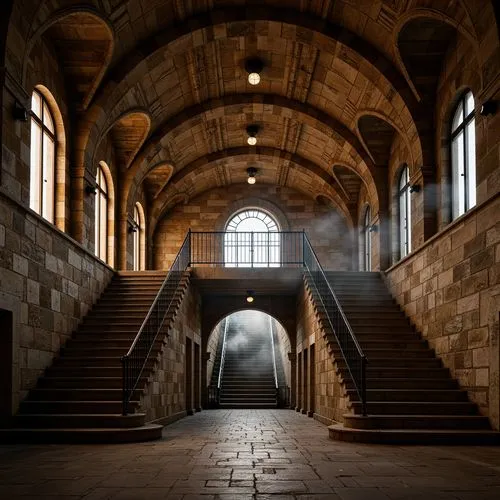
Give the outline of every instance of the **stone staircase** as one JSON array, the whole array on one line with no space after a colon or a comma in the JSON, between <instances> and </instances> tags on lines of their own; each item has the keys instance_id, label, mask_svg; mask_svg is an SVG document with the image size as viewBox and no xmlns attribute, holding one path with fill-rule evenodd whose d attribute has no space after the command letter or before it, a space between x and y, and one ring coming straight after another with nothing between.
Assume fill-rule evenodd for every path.
<instances>
[{"instance_id":1,"label":"stone staircase","mask_svg":"<svg viewBox=\"0 0 500 500\"><path fill-rule=\"evenodd\" d=\"M330 437L334 439L364 442L420 444L429 443L468 444L491 444L500 443L500 434L491 430L488 418L479 414L477 406L468 400L467 392L461 389L433 351L419 335L391 296L379 273L359 272L326 272L326 276L337 297L367 359L367 416L363 416L361 403L320 301L318 292L306 276L306 281L330 352L335 362L337 373L344 386L351 413L344 415L344 423L329 426Z\"/></svg>"},{"instance_id":2,"label":"stone staircase","mask_svg":"<svg viewBox=\"0 0 500 500\"><path fill-rule=\"evenodd\" d=\"M272 352L271 334L267 316L257 311L242 311L228 317L228 327L226 335L226 349L222 370L222 377L219 404L220 408L277 408L277 399Z\"/></svg>"},{"instance_id":3,"label":"stone staircase","mask_svg":"<svg viewBox=\"0 0 500 500\"><path fill-rule=\"evenodd\" d=\"M145 271L141 272L121 272L116 274L110 284L55 360L21 404L18 414L14 418L14 428L0 431L0 441L53 442L126 442L143 441L160 438L162 426L145 424L145 414L138 411L140 398L145 388L147 380L154 367L155 361L163 346L164 338L158 338L129 408L130 415L122 416L122 368L120 359L128 350L166 276L165 272ZM166 319L163 331L167 332L180 304L188 283L186 275L177 291L173 290L175 307Z\"/></svg>"}]
</instances>

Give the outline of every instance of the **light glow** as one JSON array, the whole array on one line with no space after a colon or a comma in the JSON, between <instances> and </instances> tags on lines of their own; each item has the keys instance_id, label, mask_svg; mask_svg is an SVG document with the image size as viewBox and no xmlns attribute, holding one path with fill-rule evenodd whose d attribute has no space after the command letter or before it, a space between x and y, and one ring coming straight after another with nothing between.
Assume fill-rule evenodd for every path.
<instances>
[{"instance_id":1,"label":"light glow","mask_svg":"<svg viewBox=\"0 0 500 500\"><path fill-rule=\"evenodd\" d=\"M248 74L248 80L249 84L253 85L257 85L259 84L261 79L259 73L253 72Z\"/></svg>"}]
</instances>

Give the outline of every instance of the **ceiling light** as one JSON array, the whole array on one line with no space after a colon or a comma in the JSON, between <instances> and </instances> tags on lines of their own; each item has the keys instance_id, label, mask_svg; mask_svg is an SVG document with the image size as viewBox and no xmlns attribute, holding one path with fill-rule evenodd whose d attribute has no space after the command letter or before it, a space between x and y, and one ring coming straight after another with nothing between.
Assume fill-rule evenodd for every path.
<instances>
[{"instance_id":1,"label":"ceiling light","mask_svg":"<svg viewBox=\"0 0 500 500\"><path fill-rule=\"evenodd\" d=\"M254 85L258 85L261 80L260 72L261 73L264 65L262 60L256 57L254 58L250 58L245 61L245 68L248 74L248 80L249 84Z\"/></svg>"},{"instance_id":2,"label":"ceiling light","mask_svg":"<svg viewBox=\"0 0 500 500\"><path fill-rule=\"evenodd\" d=\"M246 301L249 303L253 303L254 301L254 292L250 290L248 291L247 292Z\"/></svg>"},{"instance_id":3,"label":"ceiling light","mask_svg":"<svg viewBox=\"0 0 500 500\"><path fill-rule=\"evenodd\" d=\"M259 130L259 126L254 124L250 125L248 125L246 129L248 137L247 139L247 143L251 146L255 146L257 144L257 140L256 136Z\"/></svg>"},{"instance_id":4,"label":"ceiling light","mask_svg":"<svg viewBox=\"0 0 500 500\"><path fill-rule=\"evenodd\" d=\"M253 167L249 167L248 169L247 167L247 173L248 175L247 182L252 185L256 183L256 179L255 176L257 172L257 169Z\"/></svg>"}]
</instances>

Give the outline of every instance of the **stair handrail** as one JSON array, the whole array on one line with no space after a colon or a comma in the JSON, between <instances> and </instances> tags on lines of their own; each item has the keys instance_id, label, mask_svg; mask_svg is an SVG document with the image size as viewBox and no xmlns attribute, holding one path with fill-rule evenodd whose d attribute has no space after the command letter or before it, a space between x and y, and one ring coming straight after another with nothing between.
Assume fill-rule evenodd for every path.
<instances>
[{"instance_id":1,"label":"stair handrail","mask_svg":"<svg viewBox=\"0 0 500 500\"><path fill-rule=\"evenodd\" d=\"M149 358L157 337L163 326L165 318L170 311L185 272L190 265L191 249L191 233L189 230L180 249L141 326L128 351L121 359L122 365L122 382L123 386L122 405L122 414L127 416L130 401Z\"/></svg>"},{"instance_id":2,"label":"stair handrail","mask_svg":"<svg viewBox=\"0 0 500 500\"><path fill-rule=\"evenodd\" d=\"M271 340L272 349L273 367L274 373L275 387L277 391L279 387L277 373L276 365L275 348L273 330L273 325L271 316L268 316L269 325Z\"/></svg>"},{"instance_id":3,"label":"stair handrail","mask_svg":"<svg viewBox=\"0 0 500 500\"><path fill-rule=\"evenodd\" d=\"M367 359L344 313L336 295L331 287L317 256L305 232L304 233L304 247L303 251L304 259L304 266L307 270L315 287L333 332L354 384L357 393L362 405L362 413L365 417L367 413L366 388L366 369ZM326 284L326 294L331 296L335 311L336 318L333 320L324 301L328 300L320 290L318 282L320 278L323 282L324 289ZM306 259L307 253L311 255L311 263ZM343 331L347 331L347 336L341 336ZM355 349L350 349L349 342L353 345ZM354 358L349 355L354 353ZM334 325L336 319L338 324Z\"/></svg>"},{"instance_id":4,"label":"stair handrail","mask_svg":"<svg viewBox=\"0 0 500 500\"><path fill-rule=\"evenodd\" d=\"M227 341L226 343L226 338L229 320L229 316L228 316L225 321L224 331L223 336L223 340L221 358L219 369L217 388L218 394L220 394L220 390L223 371L225 358L226 349Z\"/></svg>"}]
</instances>

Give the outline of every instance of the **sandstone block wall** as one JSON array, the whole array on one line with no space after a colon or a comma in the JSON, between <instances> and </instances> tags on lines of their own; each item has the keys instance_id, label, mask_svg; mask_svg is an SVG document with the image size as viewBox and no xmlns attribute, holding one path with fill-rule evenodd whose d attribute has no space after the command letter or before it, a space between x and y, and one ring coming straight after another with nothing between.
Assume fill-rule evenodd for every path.
<instances>
[{"instance_id":1,"label":"sandstone block wall","mask_svg":"<svg viewBox=\"0 0 500 500\"><path fill-rule=\"evenodd\" d=\"M0 308L14 311L14 325L13 408L16 412L19 403L36 384L38 378L53 359L111 280L115 272L73 240L40 217L17 203L0 189Z\"/></svg>"},{"instance_id":2,"label":"sandstone block wall","mask_svg":"<svg viewBox=\"0 0 500 500\"><path fill-rule=\"evenodd\" d=\"M467 389L471 400L478 404L483 414L488 415L497 429L499 424L499 352L500 270L500 195L475 208L451 224L444 230L386 272L387 281L393 294L407 315L430 344L463 388Z\"/></svg>"},{"instance_id":3,"label":"sandstone block wall","mask_svg":"<svg viewBox=\"0 0 500 500\"><path fill-rule=\"evenodd\" d=\"M148 383L146 392L141 399L141 411L146 412L146 421L157 421L165 423L186 416L186 387L187 377L190 377L193 407L201 408L200 395L200 390L195 391L195 381L201 384L199 377L195 377L195 355L192 356L193 364L191 368L191 373L186 373L186 338L192 339L192 348L196 344L201 346L201 317L200 298L194 287L189 286L174 321L167 334L163 351L159 354L154 372ZM201 360L199 360L198 373L201 369ZM199 401L196 400L196 393Z\"/></svg>"}]
</instances>

